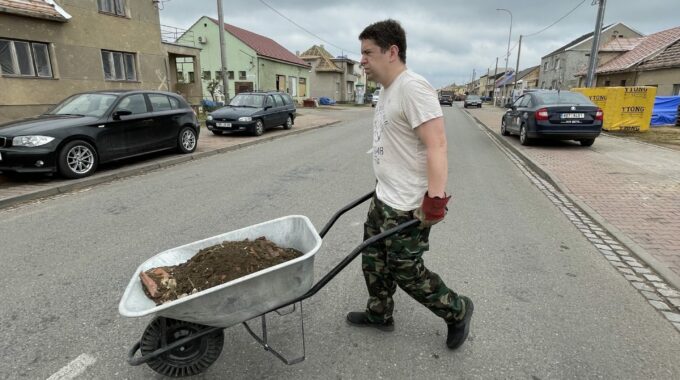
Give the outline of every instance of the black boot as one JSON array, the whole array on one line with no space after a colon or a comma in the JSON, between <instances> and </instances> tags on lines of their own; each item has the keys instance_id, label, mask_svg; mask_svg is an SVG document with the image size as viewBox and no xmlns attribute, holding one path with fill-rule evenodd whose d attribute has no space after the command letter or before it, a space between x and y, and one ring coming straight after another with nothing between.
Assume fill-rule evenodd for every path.
<instances>
[{"instance_id":1,"label":"black boot","mask_svg":"<svg viewBox=\"0 0 680 380\"><path fill-rule=\"evenodd\" d=\"M369 318L367 312L351 312L347 314L347 323L353 326L364 327L372 327L376 328L380 330L389 332L394 331L394 322L392 318L390 318L383 322L372 322Z\"/></svg>"},{"instance_id":2,"label":"black boot","mask_svg":"<svg viewBox=\"0 0 680 380\"><path fill-rule=\"evenodd\" d=\"M465 340L467 339L469 332L471 320L474 308L473 302L468 297L461 297L465 304L465 313L462 319L448 325L447 344L448 349L455 349L462 345Z\"/></svg>"}]
</instances>

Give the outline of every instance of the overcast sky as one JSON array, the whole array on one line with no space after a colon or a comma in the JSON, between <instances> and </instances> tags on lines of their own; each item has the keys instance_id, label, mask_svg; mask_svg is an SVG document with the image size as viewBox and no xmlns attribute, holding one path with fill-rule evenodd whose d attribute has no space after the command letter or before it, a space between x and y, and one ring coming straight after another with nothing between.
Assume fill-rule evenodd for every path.
<instances>
[{"instance_id":1,"label":"overcast sky","mask_svg":"<svg viewBox=\"0 0 680 380\"><path fill-rule=\"evenodd\" d=\"M224 14L225 22L271 38L292 52L305 50L314 44L323 44L333 55L348 54L350 58L359 60L359 48L358 34L370 23L392 17L401 22L407 33L407 64L409 68L423 75L437 88L455 82L461 84L469 81L475 68L478 77L489 68L493 71L497 55L500 67L504 66L505 53L507 49L510 15L495 8L508 8L513 14L511 47L515 45L520 35L534 33L548 26L578 5L584 0L419 0L361 0L321 1L299 0L263 0L268 4L299 25L327 42L322 41L306 32L269 8L259 0L224 0ZM605 15L605 24L621 21L644 34L650 34L680 25L680 0L608 0ZM597 7L592 5L593 0L586 0L574 12L552 27L537 35L523 40L520 64L520 69L540 64L540 57L576 38L594 29ZM170 0L164 2L160 15L162 24L187 29L200 17L205 15L217 18L217 0ZM509 66L515 68L516 48L511 54Z\"/></svg>"}]
</instances>

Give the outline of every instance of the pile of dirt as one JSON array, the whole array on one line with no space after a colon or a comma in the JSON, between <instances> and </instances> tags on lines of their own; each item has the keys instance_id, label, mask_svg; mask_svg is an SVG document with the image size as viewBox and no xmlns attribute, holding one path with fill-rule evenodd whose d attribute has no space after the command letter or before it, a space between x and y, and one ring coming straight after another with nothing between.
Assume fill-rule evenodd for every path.
<instances>
[{"instance_id":1,"label":"pile of dirt","mask_svg":"<svg viewBox=\"0 0 680 380\"><path fill-rule=\"evenodd\" d=\"M158 267L139 273L146 295L158 305L184 297L287 261L302 256L301 252L291 248L281 248L264 237L260 237L255 240L231 241L225 241L220 244L202 249L193 257L186 262L175 266Z\"/></svg>"}]
</instances>

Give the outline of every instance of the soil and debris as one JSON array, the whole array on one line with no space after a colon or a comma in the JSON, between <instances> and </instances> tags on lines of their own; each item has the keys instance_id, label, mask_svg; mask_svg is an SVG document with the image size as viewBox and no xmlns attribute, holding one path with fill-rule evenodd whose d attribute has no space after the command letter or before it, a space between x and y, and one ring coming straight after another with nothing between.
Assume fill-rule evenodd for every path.
<instances>
[{"instance_id":1,"label":"soil and debris","mask_svg":"<svg viewBox=\"0 0 680 380\"><path fill-rule=\"evenodd\" d=\"M260 237L254 240L228 241L203 249L185 263L174 266L157 267L140 273L140 278L146 295L158 305L175 300L230 281L301 256L301 252L291 248L283 248L278 246L264 237Z\"/></svg>"},{"instance_id":2,"label":"soil and debris","mask_svg":"<svg viewBox=\"0 0 680 380\"><path fill-rule=\"evenodd\" d=\"M680 127L674 126L664 126L662 127L654 127L645 132L607 132L612 135L637 140L673 149L680 150Z\"/></svg>"}]
</instances>

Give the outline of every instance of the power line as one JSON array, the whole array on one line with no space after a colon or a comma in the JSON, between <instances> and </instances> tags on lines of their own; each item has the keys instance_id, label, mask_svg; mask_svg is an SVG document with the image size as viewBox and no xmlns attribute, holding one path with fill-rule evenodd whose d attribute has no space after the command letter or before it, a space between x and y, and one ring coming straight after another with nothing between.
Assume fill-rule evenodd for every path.
<instances>
[{"instance_id":1,"label":"power line","mask_svg":"<svg viewBox=\"0 0 680 380\"><path fill-rule=\"evenodd\" d=\"M522 35L526 38L527 37L529 37L534 36L541 33L546 30L550 28L568 16L581 6L583 4L587 1L583 0L575 7L564 15L548 26L534 33Z\"/></svg>"},{"instance_id":2,"label":"power line","mask_svg":"<svg viewBox=\"0 0 680 380\"><path fill-rule=\"evenodd\" d=\"M262 4L269 8L277 14L307 33L321 41L342 51L348 53L358 56L362 55L347 49L345 49L325 40L319 36L305 28L286 16L263 0L259 0Z\"/></svg>"}]
</instances>

